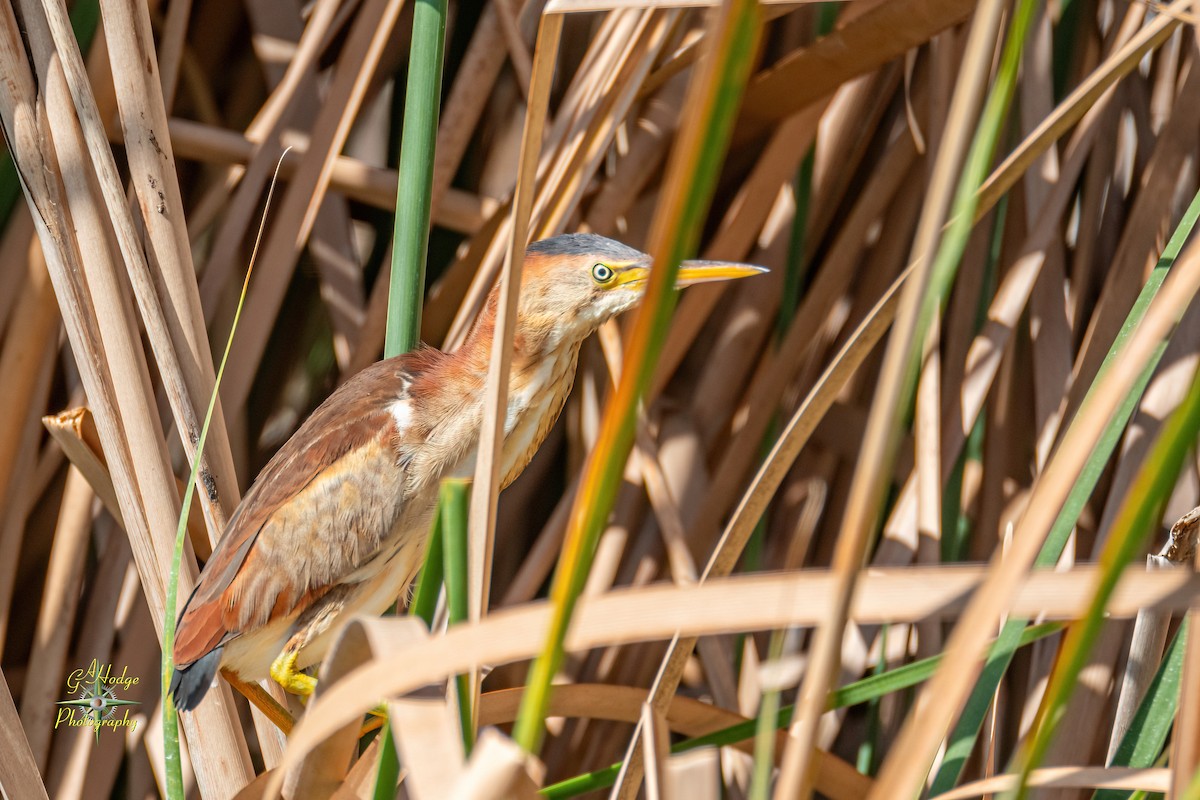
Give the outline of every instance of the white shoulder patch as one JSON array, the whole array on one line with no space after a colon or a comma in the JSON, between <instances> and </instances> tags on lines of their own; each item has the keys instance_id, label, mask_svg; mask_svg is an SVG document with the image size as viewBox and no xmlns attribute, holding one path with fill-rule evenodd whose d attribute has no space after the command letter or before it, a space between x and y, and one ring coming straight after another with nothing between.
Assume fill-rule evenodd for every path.
<instances>
[{"instance_id":1,"label":"white shoulder patch","mask_svg":"<svg viewBox=\"0 0 1200 800\"><path fill-rule=\"evenodd\" d=\"M399 432L405 431L412 421L412 409L411 402L407 399L402 398L397 400L390 405L389 408Z\"/></svg>"}]
</instances>

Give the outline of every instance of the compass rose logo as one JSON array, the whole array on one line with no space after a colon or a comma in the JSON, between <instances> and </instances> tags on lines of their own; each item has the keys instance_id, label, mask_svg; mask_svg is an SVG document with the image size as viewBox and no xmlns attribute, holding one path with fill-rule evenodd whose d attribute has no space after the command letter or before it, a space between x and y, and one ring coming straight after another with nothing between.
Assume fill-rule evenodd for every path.
<instances>
[{"instance_id":1,"label":"compass rose logo","mask_svg":"<svg viewBox=\"0 0 1200 800\"><path fill-rule=\"evenodd\" d=\"M58 702L59 710L53 727L57 728L62 724L72 727L92 727L98 739L101 728L108 727L115 729L123 727L136 728L137 720L129 717L128 706L138 705L137 701L117 698L117 689L127 690L138 683L138 678L129 678L124 670L119 676L112 676L112 665L101 665L94 659L86 670L74 670L67 680L67 689L77 695L72 699Z\"/></svg>"}]
</instances>

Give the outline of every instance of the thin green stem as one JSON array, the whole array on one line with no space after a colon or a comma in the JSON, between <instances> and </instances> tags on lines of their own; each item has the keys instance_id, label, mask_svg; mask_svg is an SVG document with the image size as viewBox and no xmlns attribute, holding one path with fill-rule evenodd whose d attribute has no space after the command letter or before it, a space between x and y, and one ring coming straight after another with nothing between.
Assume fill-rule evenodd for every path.
<instances>
[{"instance_id":1,"label":"thin green stem","mask_svg":"<svg viewBox=\"0 0 1200 800\"><path fill-rule=\"evenodd\" d=\"M449 622L452 626L469 620L468 552L468 509L471 481L460 479L447 479L442 482L440 489L440 512L444 559L444 572ZM474 729L472 707L473 690L467 675L457 675L455 684L458 700L461 729L465 752L469 753L474 745Z\"/></svg>"},{"instance_id":2,"label":"thin green stem","mask_svg":"<svg viewBox=\"0 0 1200 800\"><path fill-rule=\"evenodd\" d=\"M878 747L881 732L880 713L880 706L881 696L876 696L867 701L867 720L865 737L858 750L856 768L863 774L870 775L877 769ZM884 674L886 670L887 637L890 629L888 625L883 625L880 630L879 641L879 655L874 671L876 675Z\"/></svg>"},{"instance_id":3,"label":"thin green stem","mask_svg":"<svg viewBox=\"0 0 1200 800\"><path fill-rule=\"evenodd\" d=\"M995 82L987 97L957 188L948 228L943 236L932 266L929 290L926 295L917 329L924 336L937 309L944 308L964 253L975 219L978 202L978 191L987 177L1000 135L1004 127L1015 89L1023 48L1038 6L1037 0L1019 0L1014 13ZM918 345L914 348L915 358L919 358L922 348Z\"/></svg>"},{"instance_id":4,"label":"thin green stem","mask_svg":"<svg viewBox=\"0 0 1200 800\"><path fill-rule=\"evenodd\" d=\"M394 800L398 783L400 779L400 769L395 747L394 737L390 722L385 722L379 734L380 742L380 756L372 792L372 800Z\"/></svg>"},{"instance_id":5,"label":"thin green stem","mask_svg":"<svg viewBox=\"0 0 1200 800\"><path fill-rule=\"evenodd\" d=\"M413 14L413 25L401 136L396 207L384 353L387 358L413 350L419 343L431 214L432 170L438 124L445 41L446 0L417 0ZM417 590L409 611L431 625L442 578L441 541L437 519L418 579ZM375 785L376 799L394 795L400 769L389 725L385 726Z\"/></svg>"},{"instance_id":6,"label":"thin green stem","mask_svg":"<svg viewBox=\"0 0 1200 800\"><path fill-rule=\"evenodd\" d=\"M1179 692L1189 620L1185 617L1164 656L1155 675L1144 696L1133 719L1109 765L1145 768L1153 766L1162 756L1178 707ZM1131 800L1133 793L1127 791L1106 789L1096 791L1092 800Z\"/></svg>"},{"instance_id":7,"label":"thin green stem","mask_svg":"<svg viewBox=\"0 0 1200 800\"><path fill-rule=\"evenodd\" d=\"M563 660L565 638L578 599L588 575L598 539L613 504L633 438L637 405L647 386L663 344L675 299L674 282L680 260L695 251L756 47L760 24L757 4L748 0L734 0L718 12L726 23L713 32L708 60L696 72L680 136L668 171L663 203L652 230L650 251L656 260L625 356L625 370L604 418L596 446L586 464L581 487L569 519L566 541L551 590L552 616L545 646L531 667L514 732L514 740L530 754L540 750L552 681Z\"/></svg>"},{"instance_id":8,"label":"thin green stem","mask_svg":"<svg viewBox=\"0 0 1200 800\"><path fill-rule=\"evenodd\" d=\"M749 800L769 800L775 758L774 754L777 725L781 703L781 690L779 686L772 686L764 689L760 704L759 715L755 721L753 768ZM772 632L768 650L768 661L777 661L782 657L787 634L783 629Z\"/></svg>"},{"instance_id":9,"label":"thin green stem","mask_svg":"<svg viewBox=\"0 0 1200 800\"><path fill-rule=\"evenodd\" d=\"M265 212L239 297L233 320L218 369L190 468L188 481L184 488L164 606L162 653L162 693L165 787L168 800L184 800L184 790L178 728L178 714L169 691L170 678L174 669L173 652L177 622L176 615L179 575L181 568L192 497L195 493L199 467L219 393L219 389L232 348L233 339L240 321L265 221ZM266 208L269 209L276 184L281 157L266 200Z\"/></svg>"},{"instance_id":10,"label":"thin green stem","mask_svg":"<svg viewBox=\"0 0 1200 800\"><path fill-rule=\"evenodd\" d=\"M423 567L418 576L412 601L409 606L409 613L422 619L428 627L432 625L443 580L443 538L441 534L441 512L434 515Z\"/></svg>"},{"instance_id":11,"label":"thin green stem","mask_svg":"<svg viewBox=\"0 0 1200 800\"><path fill-rule=\"evenodd\" d=\"M418 344L430 224L434 153L439 115L447 7L446 0L416 0L413 13L413 28L402 135L388 315L385 343L385 356L396 355L413 349Z\"/></svg>"}]
</instances>

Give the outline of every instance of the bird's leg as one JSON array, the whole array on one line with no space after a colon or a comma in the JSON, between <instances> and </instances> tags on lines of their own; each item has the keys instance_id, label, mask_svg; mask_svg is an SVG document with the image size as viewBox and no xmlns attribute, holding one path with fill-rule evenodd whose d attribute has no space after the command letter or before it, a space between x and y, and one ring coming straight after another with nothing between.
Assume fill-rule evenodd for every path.
<instances>
[{"instance_id":1,"label":"bird's leg","mask_svg":"<svg viewBox=\"0 0 1200 800\"><path fill-rule=\"evenodd\" d=\"M317 679L300 671L296 666L301 651L314 642L334 624L344 607L351 590L351 586L343 585L334 588L302 612L281 654L275 659L270 668L270 676L289 693L305 697L312 695L317 685Z\"/></svg>"},{"instance_id":2,"label":"bird's leg","mask_svg":"<svg viewBox=\"0 0 1200 800\"><path fill-rule=\"evenodd\" d=\"M294 719L287 709L282 705L261 686L257 683L243 681L234 673L227 669L222 671L222 675L231 686L240 693L287 736L294 725Z\"/></svg>"},{"instance_id":3,"label":"bird's leg","mask_svg":"<svg viewBox=\"0 0 1200 800\"><path fill-rule=\"evenodd\" d=\"M293 694L308 697L315 691L317 679L296 669L298 651L285 649L272 664L270 670L270 676L287 691ZM369 720L363 724L358 734L359 738L380 728L387 719L386 706L382 704L368 712ZM291 732L289 726L285 733Z\"/></svg>"},{"instance_id":4,"label":"bird's leg","mask_svg":"<svg viewBox=\"0 0 1200 800\"><path fill-rule=\"evenodd\" d=\"M317 679L300 671L296 667L299 651L287 648L275 659L270 668L270 676L287 691L293 694L307 697L313 693L316 687Z\"/></svg>"}]
</instances>

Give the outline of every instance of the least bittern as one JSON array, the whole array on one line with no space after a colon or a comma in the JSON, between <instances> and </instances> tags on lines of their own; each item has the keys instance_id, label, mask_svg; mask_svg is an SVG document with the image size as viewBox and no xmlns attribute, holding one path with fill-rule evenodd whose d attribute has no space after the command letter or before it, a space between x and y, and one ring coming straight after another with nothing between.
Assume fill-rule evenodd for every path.
<instances>
[{"instance_id":1,"label":"least bittern","mask_svg":"<svg viewBox=\"0 0 1200 800\"><path fill-rule=\"evenodd\" d=\"M171 689L179 709L192 710L204 699L219 666L248 681L270 675L291 693L311 694L316 679L300 671L321 661L340 623L356 613L380 614L406 590L421 563L441 478L472 475L498 297L495 290L463 346L450 354L428 347L374 364L343 384L307 420L270 461L234 513L179 617ZM604 322L639 302L652 265L648 255L602 236L574 233L537 242L527 249L517 317L501 466L502 486L508 486L527 465L559 415L573 382L580 344ZM685 261L678 272L678 286L757 275L763 268L732 263Z\"/></svg>"}]
</instances>

